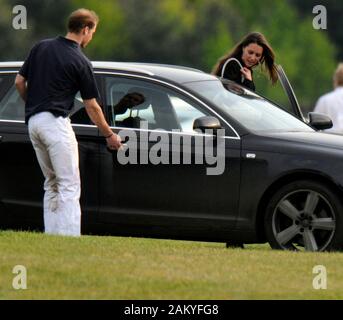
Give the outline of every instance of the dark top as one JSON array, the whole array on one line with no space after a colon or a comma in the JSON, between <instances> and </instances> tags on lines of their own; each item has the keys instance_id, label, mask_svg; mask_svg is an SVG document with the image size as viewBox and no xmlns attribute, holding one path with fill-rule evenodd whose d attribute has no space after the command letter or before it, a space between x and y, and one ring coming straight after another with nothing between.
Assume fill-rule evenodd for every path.
<instances>
[{"instance_id":1,"label":"dark top","mask_svg":"<svg viewBox=\"0 0 343 320\"><path fill-rule=\"evenodd\" d=\"M82 52L78 43L60 36L56 38L44 40L34 46L19 72L27 81L28 90L25 111L25 122L28 123L29 118L33 115L47 110L57 116L67 117L74 106L75 95L79 90L83 99L91 99L99 96L97 87L91 63Z\"/></svg>"},{"instance_id":2,"label":"dark top","mask_svg":"<svg viewBox=\"0 0 343 320\"><path fill-rule=\"evenodd\" d=\"M255 91L255 87L254 82L245 78L244 77L240 70L241 70L240 66L239 65L236 61L232 60L226 66L224 73L224 78L227 79L231 80L244 86L253 91ZM242 59L236 59L239 60L242 65L244 67L244 63L240 60ZM251 72L253 71L250 68Z\"/></svg>"}]
</instances>

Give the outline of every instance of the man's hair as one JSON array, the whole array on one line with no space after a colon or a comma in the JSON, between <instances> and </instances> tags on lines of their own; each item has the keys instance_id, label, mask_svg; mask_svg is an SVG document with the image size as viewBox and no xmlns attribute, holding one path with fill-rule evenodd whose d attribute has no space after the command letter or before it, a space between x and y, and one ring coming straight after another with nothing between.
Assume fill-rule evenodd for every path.
<instances>
[{"instance_id":1,"label":"man's hair","mask_svg":"<svg viewBox=\"0 0 343 320\"><path fill-rule=\"evenodd\" d=\"M334 74L334 80L335 86L343 86L343 63L339 63L339 64Z\"/></svg>"},{"instance_id":2,"label":"man's hair","mask_svg":"<svg viewBox=\"0 0 343 320\"><path fill-rule=\"evenodd\" d=\"M71 13L71 14L68 19L68 30L69 32L78 34L83 28L88 27L92 30L99 21L97 14L93 11L87 9L81 8Z\"/></svg>"}]
</instances>

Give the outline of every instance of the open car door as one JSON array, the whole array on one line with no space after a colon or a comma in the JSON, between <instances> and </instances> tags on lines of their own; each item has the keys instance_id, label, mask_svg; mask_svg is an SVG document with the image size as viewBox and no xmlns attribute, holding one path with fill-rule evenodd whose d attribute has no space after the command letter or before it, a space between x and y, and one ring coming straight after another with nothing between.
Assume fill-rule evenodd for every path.
<instances>
[{"instance_id":1,"label":"open car door","mask_svg":"<svg viewBox=\"0 0 343 320\"><path fill-rule=\"evenodd\" d=\"M277 71L279 78L279 80L284 90L287 95L293 110L293 114L303 121L306 122L301 110L297 99L293 89L288 79L286 74L283 69L281 65L277 65Z\"/></svg>"},{"instance_id":2,"label":"open car door","mask_svg":"<svg viewBox=\"0 0 343 320\"><path fill-rule=\"evenodd\" d=\"M332 122L330 118L326 115L318 113L313 112L309 112L308 119L304 117L293 89L281 65L277 65L277 71L279 78L279 80L289 100L291 109L293 114L301 120L307 123L315 129L318 130L323 130L332 128Z\"/></svg>"}]
</instances>

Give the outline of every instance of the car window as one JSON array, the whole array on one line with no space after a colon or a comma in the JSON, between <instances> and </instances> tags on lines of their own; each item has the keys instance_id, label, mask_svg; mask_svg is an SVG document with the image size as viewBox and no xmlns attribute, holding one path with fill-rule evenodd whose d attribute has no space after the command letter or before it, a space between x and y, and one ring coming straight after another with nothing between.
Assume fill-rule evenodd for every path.
<instances>
[{"instance_id":1,"label":"car window","mask_svg":"<svg viewBox=\"0 0 343 320\"><path fill-rule=\"evenodd\" d=\"M74 105L72 110L70 114L71 123L73 124L94 125L94 124L89 117L86 111L80 92L77 92L77 93L74 100ZM97 84L98 88L101 88L101 77L97 75L95 77ZM101 107L102 103L97 99L98 102Z\"/></svg>"},{"instance_id":2,"label":"car window","mask_svg":"<svg viewBox=\"0 0 343 320\"><path fill-rule=\"evenodd\" d=\"M24 102L15 88L14 84L15 74L8 75L1 75L0 92L0 120L15 120L24 121L24 112L25 114Z\"/></svg>"},{"instance_id":3,"label":"car window","mask_svg":"<svg viewBox=\"0 0 343 320\"><path fill-rule=\"evenodd\" d=\"M15 74L0 74L0 102L4 96L10 88L14 81Z\"/></svg>"},{"instance_id":4,"label":"car window","mask_svg":"<svg viewBox=\"0 0 343 320\"><path fill-rule=\"evenodd\" d=\"M14 85L12 84L11 86L0 102L0 120L8 120L25 121L25 105ZM88 116L84 107L80 93L78 93L75 98L74 103L74 107L70 117L72 122L76 124L92 124L90 119Z\"/></svg>"},{"instance_id":5,"label":"car window","mask_svg":"<svg viewBox=\"0 0 343 320\"><path fill-rule=\"evenodd\" d=\"M288 112L296 116L297 116L289 99L286 92L284 90L280 81L277 81L274 85L270 85L270 80L262 73L260 69L256 69L254 77L254 81L256 86L256 92L260 95L267 98L272 101L278 106Z\"/></svg>"},{"instance_id":6,"label":"car window","mask_svg":"<svg viewBox=\"0 0 343 320\"><path fill-rule=\"evenodd\" d=\"M208 115L196 108L196 106L195 106L183 99L178 96L172 94L170 95L169 96L170 100L173 107L177 116L178 121L183 132L192 132L193 130L193 124L195 119Z\"/></svg>"},{"instance_id":7,"label":"car window","mask_svg":"<svg viewBox=\"0 0 343 320\"><path fill-rule=\"evenodd\" d=\"M25 121L25 105L14 85L15 73L10 75L0 75L0 120ZM72 123L77 124L85 124L90 125L92 123L85 110L82 99L79 92L78 92L75 98L74 103L74 107L72 111L70 116Z\"/></svg>"},{"instance_id":8,"label":"car window","mask_svg":"<svg viewBox=\"0 0 343 320\"><path fill-rule=\"evenodd\" d=\"M315 131L299 119L260 96L231 81L223 81L223 84L218 80L206 81L188 83L187 86L202 96L210 101L230 117L232 117L247 129L255 132L264 131L275 131L279 132L300 131Z\"/></svg>"},{"instance_id":9,"label":"car window","mask_svg":"<svg viewBox=\"0 0 343 320\"><path fill-rule=\"evenodd\" d=\"M76 124L93 125L93 124L88 115L82 100L80 92L78 92L75 97L74 102L74 106L71 112L70 116L71 122L72 124Z\"/></svg>"},{"instance_id":10,"label":"car window","mask_svg":"<svg viewBox=\"0 0 343 320\"><path fill-rule=\"evenodd\" d=\"M208 113L204 111L191 101L178 93L171 90L171 89L148 82L138 80L113 77L107 77L105 82L107 111L109 115L111 126L137 128L141 128L141 122L145 120L148 125L148 129L162 129L170 131L177 129L184 132L193 132L193 124L194 120L200 117L208 115Z\"/></svg>"}]
</instances>

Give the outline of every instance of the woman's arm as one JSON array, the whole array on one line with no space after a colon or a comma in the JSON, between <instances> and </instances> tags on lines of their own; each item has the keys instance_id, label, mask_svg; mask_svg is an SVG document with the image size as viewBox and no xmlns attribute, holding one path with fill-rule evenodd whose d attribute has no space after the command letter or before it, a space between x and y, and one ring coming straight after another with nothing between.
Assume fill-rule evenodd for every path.
<instances>
[{"instance_id":1,"label":"woman's arm","mask_svg":"<svg viewBox=\"0 0 343 320\"><path fill-rule=\"evenodd\" d=\"M224 74L224 78L227 79L231 80L246 87L247 88L253 91L255 91L255 87L254 83L252 79L252 74L250 69L245 68L241 69L240 65L235 61L233 60L228 63L225 69ZM242 74L244 77L243 83L242 80Z\"/></svg>"},{"instance_id":2,"label":"woman's arm","mask_svg":"<svg viewBox=\"0 0 343 320\"><path fill-rule=\"evenodd\" d=\"M242 84L242 77L241 68L239 64L234 60L231 60L226 66L224 72L224 78L230 80L231 80L237 83Z\"/></svg>"}]
</instances>

